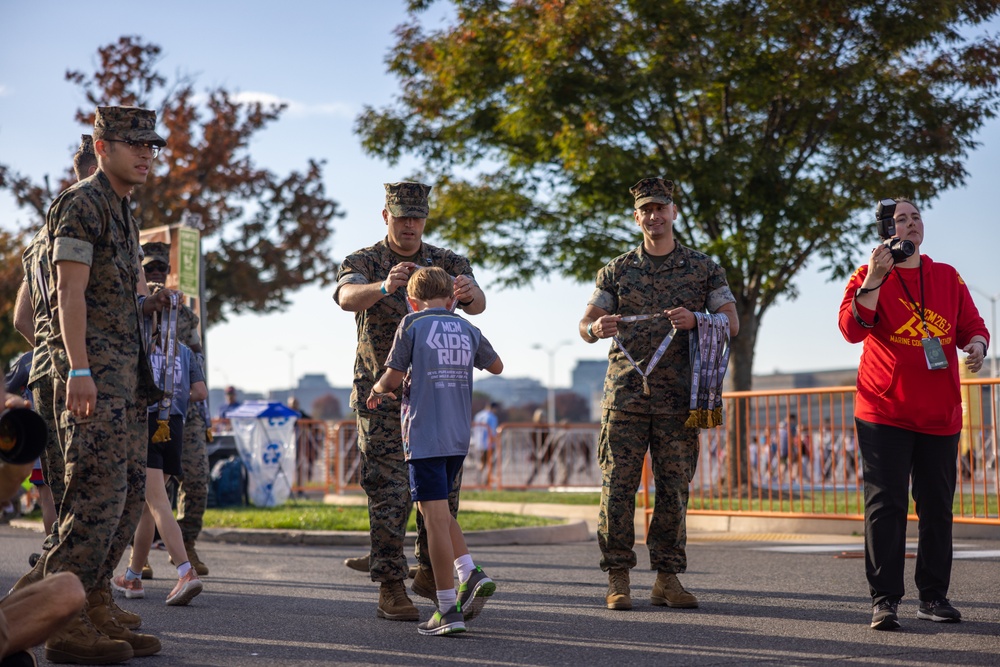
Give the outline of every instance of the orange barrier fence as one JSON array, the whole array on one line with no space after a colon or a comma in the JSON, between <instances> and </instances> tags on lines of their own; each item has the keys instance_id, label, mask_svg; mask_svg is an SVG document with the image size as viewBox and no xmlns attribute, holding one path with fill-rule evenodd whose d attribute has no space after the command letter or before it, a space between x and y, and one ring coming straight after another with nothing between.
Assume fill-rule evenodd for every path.
<instances>
[{"instance_id":1,"label":"orange barrier fence","mask_svg":"<svg viewBox=\"0 0 1000 667\"><path fill-rule=\"evenodd\" d=\"M863 519L863 474L853 421L854 386L825 388L725 393L725 426L700 432L699 462L691 486L689 512L696 514L852 519ZM463 489L598 489L602 480L597 458L598 424L543 424L530 423L503 423L483 448L475 437L464 467ZM959 477L956 491L955 522L1000 525L1000 472L997 437L999 379L975 379L962 381L965 420L959 450ZM360 490L360 457L354 420L298 422L295 491L338 493ZM648 515L655 495L647 457L640 500Z\"/></svg>"},{"instance_id":2,"label":"orange barrier fence","mask_svg":"<svg viewBox=\"0 0 1000 667\"><path fill-rule=\"evenodd\" d=\"M849 519L864 520L863 473L853 420L854 386L774 391L731 392L724 394L726 425L701 432L699 462L691 487L689 513L696 514ZM998 379L962 381L964 423L960 442L955 504L955 522L1000 525L1000 471L997 464L997 402L994 398ZM645 509L648 522L652 504L652 476L647 456L640 503Z\"/></svg>"}]
</instances>

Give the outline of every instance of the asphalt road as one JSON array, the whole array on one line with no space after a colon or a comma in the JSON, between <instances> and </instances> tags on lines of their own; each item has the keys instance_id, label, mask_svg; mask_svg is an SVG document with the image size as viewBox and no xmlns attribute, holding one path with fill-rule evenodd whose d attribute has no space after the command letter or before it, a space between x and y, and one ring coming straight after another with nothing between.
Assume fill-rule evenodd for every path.
<instances>
[{"instance_id":1,"label":"asphalt road","mask_svg":"<svg viewBox=\"0 0 1000 667\"><path fill-rule=\"evenodd\" d=\"M597 542L539 546L494 546L474 548L473 557L497 582L499 590L465 634L451 637L421 637L414 624L376 619L377 587L366 576L342 567L342 558L364 554L366 547L202 544L199 551L212 572L205 579L205 592L186 607L166 607L163 602L174 581L165 552L152 552L151 563L158 578L146 582L145 600L120 600L121 605L143 615L145 631L156 634L165 646L158 656L134 659L128 664L149 666L396 665L707 665L807 665L823 664L1000 665L1000 540L957 543L951 598L967 619L959 624L939 624L915 619L916 601L908 597L899 608L904 630L888 633L872 631L862 559L834 557L844 549L857 548L856 539L833 545L828 538L707 541L692 535L685 586L701 598L699 610L672 610L648 605L653 578L644 547L638 546L639 567L632 572L634 611L608 611L603 604L607 578L599 571ZM41 543L39 533L0 525L0 583L5 591L27 567L27 557ZM414 597L424 620L433 612L430 601ZM913 559L907 561L908 588L912 591ZM49 665L38 648L39 664Z\"/></svg>"}]
</instances>

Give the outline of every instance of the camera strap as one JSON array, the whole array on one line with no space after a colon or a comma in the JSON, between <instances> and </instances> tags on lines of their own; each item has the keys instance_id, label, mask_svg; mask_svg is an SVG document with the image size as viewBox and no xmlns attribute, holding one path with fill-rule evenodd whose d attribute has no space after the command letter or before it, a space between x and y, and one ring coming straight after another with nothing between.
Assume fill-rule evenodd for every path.
<instances>
[{"instance_id":1,"label":"camera strap","mask_svg":"<svg viewBox=\"0 0 1000 667\"><path fill-rule=\"evenodd\" d=\"M922 263L918 266L919 286L921 299L919 303L914 299L908 289L904 280L897 273L897 277L902 287L904 292L916 311L919 313L923 330L927 338L933 338L927 325L925 316L924 291L924 283L922 275Z\"/></svg>"}]
</instances>

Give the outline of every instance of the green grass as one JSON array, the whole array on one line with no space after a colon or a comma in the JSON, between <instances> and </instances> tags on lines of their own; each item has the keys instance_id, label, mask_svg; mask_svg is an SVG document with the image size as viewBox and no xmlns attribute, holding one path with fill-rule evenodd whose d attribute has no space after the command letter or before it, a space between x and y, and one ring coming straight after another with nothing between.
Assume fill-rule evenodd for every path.
<instances>
[{"instance_id":1,"label":"green grass","mask_svg":"<svg viewBox=\"0 0 1000 667\"><path fill-rule=\"evenodd\" d=\"M598 505L600 501L600 494L589 492L559 492L537 491L523 491L507 490L503 491L461 490L461 497L462 501L481 501L519 503L545 503L575 505Z\"/></svg>"},{"instance_id":2,"label":"green grass","mask_svg":"<svg viewBox=\"0 0 1000 667\"><path fill-rule=\"evenodd\" d=\"M808 495L801 498L779 498L775 493L770 500L764 491L761 497L722 499L692 494L689 501L689 510L744 512L767 512L842 515L864 515L863 493L847 493L839 492L835 498L832 493ZM997 494L988 495L984 506L982 494L977 494L975 501L975 517L985 517L987 507L992 518L997 516ZM953 506L954 517L973 516L972 498L968 494L964 496L964 515L962 511L962 497L956 494ZM909 514L915 514L914 506L911 498L909 509Z\"/></svg>"},{"instance_id":3,"label":"green grass","mask_svg":"<svg viewBox=\"0 0 1000 667\"><path fill-rule=\"evenodd\" d=\"M270 508L244 507L206 510L204 528L285 529L303 530L358 531L367 532L369 528L368 511L366 506L337 506L314 501L300 501ZM500 513L461 511L457 520L464 531L475 531L508 528L553 525L561 523L557 520L534 516ZM407 529L411 531L417 529L412 514Z\"/></svg>"}]
</instances>

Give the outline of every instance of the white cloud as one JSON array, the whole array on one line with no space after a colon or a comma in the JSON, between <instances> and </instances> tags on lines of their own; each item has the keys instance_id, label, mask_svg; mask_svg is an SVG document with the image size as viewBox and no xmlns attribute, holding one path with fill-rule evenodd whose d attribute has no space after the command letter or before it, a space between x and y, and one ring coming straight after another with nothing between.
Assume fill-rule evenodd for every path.
<instances>
[{"instance_id":1,"label":"white cloud","mask_svg":"<svg viewBox=\"0 0 1000 667\"><path fill-rule=\"evenodd\" d=\"M259 102L266 105L283 103L287 105L287 113L292 116L331 116L347 118L353 118L355 114L354 110L349 104L337 102L320 103L310 104L280 97L266 92L250 91L245 91L234 94L233 99L243 103Z\"/></svg>"}]
</instances>

